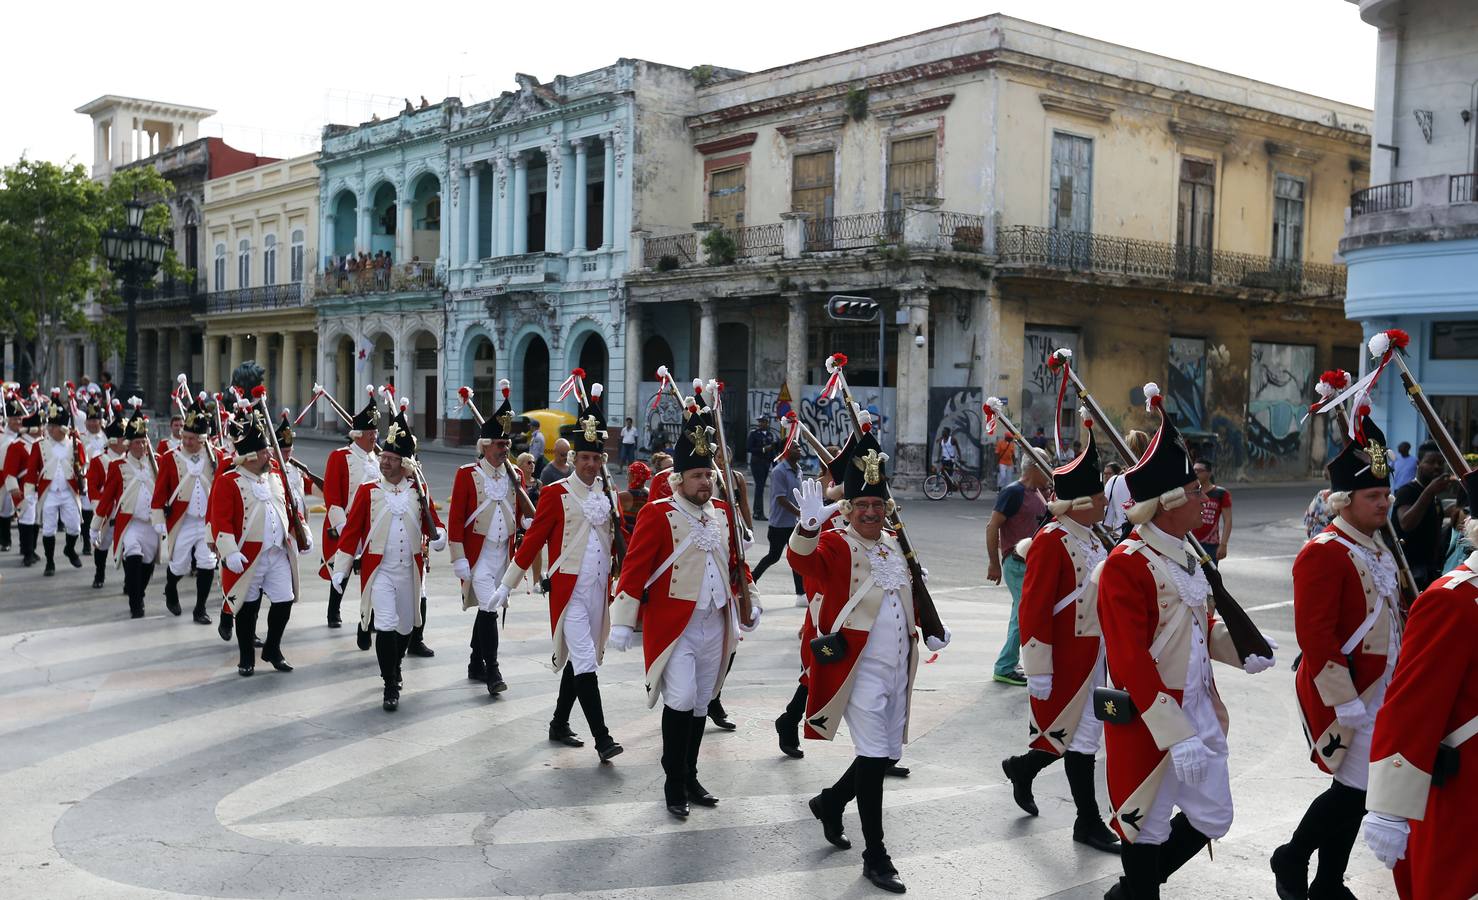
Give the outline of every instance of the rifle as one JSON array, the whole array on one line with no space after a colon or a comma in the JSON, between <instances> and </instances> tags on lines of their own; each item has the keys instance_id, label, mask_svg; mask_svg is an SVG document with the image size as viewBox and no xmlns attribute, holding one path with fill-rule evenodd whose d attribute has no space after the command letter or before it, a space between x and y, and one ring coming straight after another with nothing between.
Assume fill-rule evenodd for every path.
<instances>
[{"instance_id":1,"label":"rifle","mask_svg":"<svg viewBox=\"0 0 1478 900\"><path fill-rule=\"evenodd\" d=\"M620 506L610 484L609 477L603 461L600 476L603 489L611 508L612 544L613 563L611 574L613 578L618 577L626 554L626 544L620 516ZM572 375L577 400L585 405L589 404L582 377L576 373Z\"/></svg>"},{"instance_id":2,"label":"rifle","mask_svg":"<svg viewBox=\"0 0 1478 900\"><path fill-rule=\"evenodd\" d=\"M1395 531L1393 523L1388 518L1383 524L1381 530L1384 541L1392 552L1398 571L1398 582L1402 600L1403 611L1408 610L1419 594L1415 580L1404 552L1403 544ZM1343 405L1336 405L1335 410L1336 425L1346 433L1349 426L1347 412Z\"/></svg>"},{"instance_id":3,"label":"rifle","mask_svg":"<svg viewBox=\"0 0 1478 900\"><path fill-rule=\"evenodd\" d=\"M1399 367L1406 395L1413 406L1425 421L1432 437L1454 477L1462 480L1470 470L1461 450L1407 366L1400 349L1393 349L1390 354Z\"/></svg>"},{"instance_id":4,"label":"rifle","mask_svg":"<svg viewBox=\"0 0 1478 900\"><path fill-rule=\"evenodd\" d=\"M524 488L520 479L505 455L504 464L505 472L517 493L517 503L520 516L531 517L535 514L535 506ZM479 428L485 423L485 418L477 407L470 402L472 395L472 388L465 386L459 389L459 394L462 398L462 406L470 409Z\"/></svg>"},{"instance_id":5,"label":"rifle","mask_svg":"<svg viewBox=\"0 0 1478 900\"><path fill-rule=\"evenodd\" d=\"M733 483L732 467L728 453L722 415L722 386L717 380L708 383L714 395L712 406L717 442L717 452L715 462L729 501L726 505L727 510L729 549L729 577L731 589L738 600L740 621L748 627L753 621L753 608L752 583L745 578L743 550L739 535L741 513Z\"/></svg>"},{"instance_id":6,"label":"rifle","mask_svg":"<svg viewBox=\"0 0 1478 900\"><path fill-rule=\"evenodd\" d=\"M945 629L935 604L927 588L920 563L897 508L897 503L893 502L893 510L888 517L888 525L895 533L906 560L911 575L912 589L918 612L919 626L926 637L931 636L944 640ZM863 434L862 426L858 408L854 401L841 363L834 363L835 377L846 408L852 420L855 437L860 440ZM891 485L885 484L887 499L893 501Z\"/></svg>"},{"instance_id":7,"label":"rifle","mask_svg":"<svg viewBox=\"0 0 1478 900\"><path fill-rule=\"evenodd\" d=\"M1198 558L1213 595L1214 611L1218 613L1226 626L1240 659L1244 662L1249 656L1256 655L1271 659L1274 655L1265 638L1246 612L1229 593L1218 570L1202 546L1190 533L1184 537L1184 543ZM1096 422L1102 424L1109 439L1120 456L1134 466L1140 459L1128 447L1122 436L1103 412L1075 371L1068 369L1068 375L1077 390L1079 400L1087 409Z\"/></svg>"},{"instance_id":8,"label":"rifle","mask_svg":"<svg viewBox=\"0 0 1478 900\"><path fill-rule=\"evenodd\" d=\"M295 458L288 458L286 461L302 472L301 473L308 478L311 484L321 492L324 487L324 482L323 478L315 474L303 463Z\"/></svg>"},{"instance_id":9,"label":"rifle","mask_svg":"<svg viewBox=\"0 0 1478 900\"><path fill-rule=\"evenodd\" d=\"M429 490L418 466L412 465L405 467L410 471L412 482L416 488L419 496L424 528L434 535L436 531L435 521L431 512L429 500ZM331 409L347 424L352 428L353 418L343 406L330 394L325 390L319 395L330 403ZM375 441L374 448L377 453L383 452L383 446Z\"/></svg>"},{"instance_id":10,"label":"rifle","mask_svg":"<svg viewBox=\"0 0 1478 900\"><path fill-rule=\"evenodd\" d=\"M299 552L305 553L312 547L312 541L306 529L306 516L298 503L297 496L292 490L287 477L288 466L275 431L271 424L270 415L267 405L265 387L260 385L253 389L255 404L260 407L263 427L272 450L273 458L277 464L279 477L285 492L285 505L291 530Z\"/></svg>"}]
</instances>

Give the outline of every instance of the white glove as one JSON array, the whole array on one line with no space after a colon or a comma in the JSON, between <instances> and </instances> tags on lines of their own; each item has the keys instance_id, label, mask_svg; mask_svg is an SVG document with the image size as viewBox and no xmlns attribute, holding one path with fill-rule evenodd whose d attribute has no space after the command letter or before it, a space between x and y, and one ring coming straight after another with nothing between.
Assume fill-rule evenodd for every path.
<instances>
[{"instance_id":1,"label":"white glove","mask_svg":"<svg viewBox=\"0 0 1478 900\"><path fill-rule=\"evenodd\" d=\"M934 636L926 636L925 640L925 644L928 650L932 652L937 652L943 650L950 642L952 638L952 633L948 627L944 625L944 635L942 639Z\"/></svg>"},{"instance_id":2,"label":"white glove","mask_svg":"<svg viewBox=\"0 0 1478 900\"><path fill-rule=\"evenodd\" d=\"M1050 697L1053 687L1053 674L1030 675L1027 676L1029 695L1034 699L1045 701Z\"/></svg>"},{"instance_id":3,"label":"white glove","mask_svg":"<svg viewBox=\"0 0 1478 900\"><path fill-rule=\"evenodd\" d=\"M306 541L306 547L300 552L309 552L314 548L315 544L310 531L305 528L304 533Z\"/></svg>"},{"instance_id":4,"label":"white glove","mask_svg":"<svg viewBox=\"0 0 1478 900\"><path fill-rule=\"evenodd\" d=\"M520 527L524 530L528 530L533 524L533 517L525 517L521 520Z\"/></svg>"},{"instance_id":5,"label":"white glove","mask_svg":"<svg viewBox=\"0 0 1478 900\"><path fill-rule=\"evenodd\" d=\"M1279 649L1279 644L1275 639L1268 635L1262 635L1264 640L1268 645L1270 649L1275 651Z\"/></svg>"},{"instance_id":6,"label":"white glove","mask_svg":"<svg viewBox=\"0 0 1478 900\"><path fill-rule=\"evenodd\" d=\"M154 529L161 538L167 538L168 534L168 526L163 523L156 523Z\"/></svg>"},{"instance_id":7,"label":"white glove","mask_svg":"<svg viewBox=\"0 0 1478 900\"><path fill-rule=\"evenodd\" d=\"M435 538L430 542L430 549L438 552L444 550L447 544L448 539L446 529L438 527Z\"/></svg>"},{"instance_id":8,"label":"white glove","mask_svg":"<svg viewBox=\"0 0 1478 900\"><path fill-rule=\"evenodd\" d=\"M1389 869L1393 868L1397 862L1405 857L1409 833L1409 822L1404 818L1371 811L1364 816L1362 829L1364 840L1376 857Z\"/></svg>"},{"instance_id":9,"label":"white glove","mask_svg":"<svg viewBox=\"0 0 1478 900\"><path fill-rule=\"evenodd\" d=\"M508 587L500 584L495 590L490 600L491 611L495 612L505 605L509 599L510 591Z\"/></svg>"},{"instance_id":10,"label":"white glove","mask_svg":"<svg viewBox=\"0 0 1478 900\"><path fill-rule=\"evenodd\" d=\"M346 585L351 573L346 569L345 571L335 572L332 576L332 583L337 591L342 592Z\"/></svg>"},{"instance_id":11,"label":"white glove","mask_svg":"<svg viewBox=\"0 0 1478 900\"><path fill-rule=\"evenodd\" d=\"M239 574L243 571L247 564L247 557L242 553L238 551L227 556L224 562L225 567L234 573Z\"/></svg>"},{"instance_id":12,"label":"white glove","mask_svg":"<svg viewBox=\"0 0 1478 900\"><path fill-rule=\"evenodd\" d=\"M818 531L821 525L838 508L839 503L825 504L823 490L818 480L809 478L802 481L800 488L791 491L799 511L798 524L803 530L813 532Z\"/></svg>"},{"instance_id":13,"label":"white glove","mask_svg":"<svg viewBox=\"0 0 1478 900\"><path fill-rule=\"evenodd\" d=\"M471 570L467 559L461 558L453 562L453 571L457 578L463 581L470 580Z\"/></svg>"},{"instance_id":14,"label":"white glove","mask_svg":"<svg viewBox=\"0 0 1478 900\"><path fill-rule=\"evenodd\" d=\"M1249 674L1257 674L1275 666L1275 660L1272 658L1259 656L1254 654L1248 656L1244 663L1244 670Z\"/></svg>"},{"instance_id":15,"label":"white glove","mask_svg":"<svg viewBox=\"0 0 1478 900\"><path fill-rule=\"evenodd\" d=\"M1207 774L1209 751L1200 737L1195 735L1173 745L1170 750L1177 779L1187 786L1194 786L1203 782Z\"/></svg>"},{"instance_id":16,"label":"white glove","mask_svg":"<svg viewBox=\"0 0 1478 900\"><path fill-rule=\"evenodd\" d=\"M609 647L618 651L628 651L632 645L634 633L631 627L623 625L613 625L610 631L607 643Z\"/></svg>"},{"instance_id":17,"label":"white glove","mask_svg":"<svg viewBox=\"0 0 1478 900\"><path fill-rule=\"evenodd\" d=\"M1361 698L1357 697L1335 707L1335 715L1339 724L1356 730L1363 728L1371 724L1373 718L1370 714L1366 705Z\"/></svg>"},{"instance_id":18,"label":"white glove","mask_svg":"<svg viewBox=\"0 0 1478 900\"><path fill-rule=\"evenodd\" d=\"M757 603L752 604L753 622L748 625L742 622L739 623L739 628L741 632L749 633L754 631L758 626L762 612L762 607Z\"/></svg>"},{"instance_id":19,"label":"white glove","mask_svg":"<svg viewBox=\"0 0 1478 900\"><path fill-rule=\"evenodd\" d=\"M337 532L342 531L347 521L346 511L341 507L335 506L330 506L327 512L327 519L332 529Z\"/></svg>"},{"instance_id":20,"label":"white glove","mask_svg":"<svg viewBox=\"0 0 1478 900\"><path fill-rule=\"evenodd\" d=\"M929 572L927 568L920 566L920 572L923 582L926 586L928 584Z\"/></svg>"},{"instance_id":21,"label":"white glove","mask_svg":"<svg viewBox=\"0 0 1478 900\"><path fill-rule=\"evenodd\" d=\"M101 546L103 542L102 537L102 532L95 529L90 529L90 535L91 541L95 548Z\"/></svg>"}]
</instances>

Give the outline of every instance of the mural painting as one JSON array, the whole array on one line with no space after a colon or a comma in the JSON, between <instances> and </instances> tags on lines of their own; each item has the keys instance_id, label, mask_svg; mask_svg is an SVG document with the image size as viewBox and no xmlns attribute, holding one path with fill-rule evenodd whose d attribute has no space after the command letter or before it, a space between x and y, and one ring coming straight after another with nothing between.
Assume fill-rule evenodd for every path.
<instances>
[{"instance_id":1,"label":"mural painting","mask_svg":"<svg viewBox=\"0 0 1478 900\"><path fill-rule=\"evenodd\" d=\"M963 470L980 474L984 453L982 412L983 396L980 387L935 387L930 389L929 410L929 432L931 443L929 459L931 467L938 462L938 440L944 427L948 429L959 445L959 464Z\"/></svg>"},{"instance_id":2,"label":"mural painting","mask_svg":"<svg viewBox=\"0 0 1478 900\"><path fill-rule=\"evenodd\" d=\"M1304 474L1308 467L1308 432L1299 425L1307 406L1315 378L1315 347L1303 345L1252 342L1249 372L1249 400L1245 427L1247 466L1261 473Z\"/></svg>"},{"instance_id":3,"label":"mural painting","mask_svg":"<svg viewBox=\"0 0 1478 900\"><path fill-rule=\"evenodd\" d=\"M1208 430L1205 403L1206 391L1207 354L1206 341L1200 338L1171 337L1169 344L1169 363L1165 396L1165 408L1179 429L1189 432L1203 432Z\"/></svg>"},{"instance_id":4,"label":"mural painting","mask_svg":"<svg viewBox=\"0 0 1478 900\"><path fill-rule=\"evenodd\" d=\"M1047 368L1047 360L1055 350L1065 348L1073 351L1075 358L1080 345L1077 331L1041 326L1027 325L1025 331L1025 350L1023 358L1023 385L1021 409L1014 411L1016 423L1028 437L1040 426L1050 440L1053 433L1053 419L1057 398L1059 375ZM1066 401L1064 405L1061 427L1062 439L1069 445L1077 437L1079 426L1076 402Z\"/></svg>"}]
</instances>

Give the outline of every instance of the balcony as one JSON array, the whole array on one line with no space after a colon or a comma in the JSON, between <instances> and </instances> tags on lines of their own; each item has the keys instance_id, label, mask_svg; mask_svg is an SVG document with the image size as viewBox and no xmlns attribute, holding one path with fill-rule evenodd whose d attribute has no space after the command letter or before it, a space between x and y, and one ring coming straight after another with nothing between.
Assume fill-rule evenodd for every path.
<instances>
[{"instance_id":1,"label":"balcony","mask_svg":"<svg viewBox=\"0 0 1478 900\"><path fill-rule=\"evenodd\" d=\"M314 296L354 296L389 293L426 292L441 291L445 285L444 278L430 264L415 264L408 266L314 273Z\"/></svg>"},{"instance_id":2,"label":"balcony","mask_svg":"<svg viewBox=\"0 0 1478 900\"><path fill-rule=\"evenodd\" d=\"M202 314L205 308L205 295L199 291L196 278L189 278L161 282L154 286L140 291L136 301L136 308L142 311L178 309L189 314ZM102 304L102 308L109 313L122 313L125 305L120 289L115 289Z\"/></svg>"},{"instance_id":3,"label":"balcony","mask_svg":"<svg viewBox=\"0 0 1478 900\"><path fill-rule=\"evenodd\" d=\"M1269 290L1301 297L1343 296L1347 275L1343 265L1312 263L1118 237L1029 226L1006 226L996 229L996 268L1043 269L1084 274L1119 276L1135 279L1206 284L1219 287Z\"/></svg>"},{"instance_id":4,"label":"balcony","mask_svg":"<svg viewBox=\"0 0 1478 900\"><path fill-rule=\"evenodd\" d=\"M205 308L208 314L223 314L275 310L303 307L305 297L302 281L287 284L269 285L250 288L212 292L206 296Z\"/></svg>"},{"instance_id":5,"label":"balcony","mask_svg":"<svg viewBox=\"0 0 1478 900\"><path fill-rule=\"evenodd\" d=\"M1350 218L1340 245L1340 254L1383 246L1478 238L1478 173L1433 175L1369 188L1351 194Z\"/></svg>"}]
</instances>

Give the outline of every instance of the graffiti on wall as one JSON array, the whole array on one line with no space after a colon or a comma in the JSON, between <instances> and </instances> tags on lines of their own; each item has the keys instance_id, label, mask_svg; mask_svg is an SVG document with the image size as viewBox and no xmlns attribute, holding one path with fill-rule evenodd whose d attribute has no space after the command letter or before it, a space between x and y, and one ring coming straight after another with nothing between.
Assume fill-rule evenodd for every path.
<instances>
[{"instance_id":1,"label":"graffiti on wall","mask_svg":"<svg viewBox=\"0 0 1478 900\"><path fill-rule=\"evenodd\" d=\"M798 391L792 390L792 406L801 420L823 444L840 446L853 431L852 421L840 399L820 401L821 385L807 385ZM669 446L675 442L681 420L682 408L669 393L654 407L652 402L658 387L657 382L642 382L638 393L644 410L639 445L651 450L654 436L662 435ZM861 387L853 386L854 400L872 414L885 452L893 453L894 439L891 428L896 392L894 388ZM778 437L783 429L775 414L780 395L780 386L749 389L747 396L749 410L756 416L766 414L772 417L771 427Z\"/></svg>"},{"instance_id":2,"label":"graffiti on wall","mask_svg":"<svg viewBox=\"0 0 1478 900\"><path fill-rule=\"evenodd\" d=\"M931 439L929 457L930 465L938 462L940 437L943 429L948 428L960 447L959 464L967 471L980 472L984 454L982 444L983 427L981 410L983 398L980 388L939 387L930 389L929 410L929 432Z\"/></svg>"},{"instance_id":3,"label":"graffiti on wall","mask_svg":"<svg viewBox=\"0 0 1478 900\"><path fill-rule=\"evenodd\" d=\"M1177 426L1184 431L1200 432L1208 430L1205 404L1206 390L1207 351L1205 340L1200 338L1171 337L1169 344L1169 365L1165 397L1165 408Z\"/></svg>"},{"instance_id":4,"label":"graffiti on wall","mask_svg":"<svg viewBox=\"0 0 1478 900\"><path fill-rule=\"evenodd\" d=\"M1299 425L1312 393L1315 374L1315 347L1303 345L1252 342L1249 371L1249 399L1245 426L1247 465L1256 470L1285 470L1291 473L1302 473L1308 466L1307 432Z\"/></svg>"},{"instance_id":5,"label":"graffiti on wall","mask_svg":"<svg viewBox=\"0 0 1478 900\"><path fill-rule=\"evenodd\" d=\"M1025 350L1023 358L1023 390L1022 403L1016 423L1026 435L1033 435L1039 426L1050 439L1053 432L1053 419L1057 398L1059 375L1048 368L1047 361L1054 350L1065 348L1076 354L1080 345L1076 331L1029 325L1025 328ZM1069 444L1077 436L1078 420L1075 403L1065 402L1061 426L1062 439Z\"/></svg>"}]
</instances>

